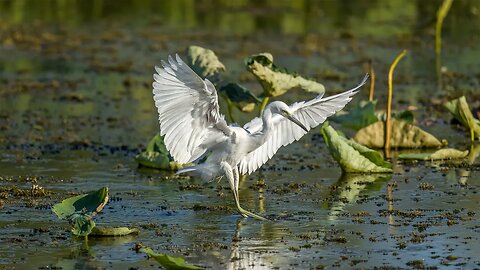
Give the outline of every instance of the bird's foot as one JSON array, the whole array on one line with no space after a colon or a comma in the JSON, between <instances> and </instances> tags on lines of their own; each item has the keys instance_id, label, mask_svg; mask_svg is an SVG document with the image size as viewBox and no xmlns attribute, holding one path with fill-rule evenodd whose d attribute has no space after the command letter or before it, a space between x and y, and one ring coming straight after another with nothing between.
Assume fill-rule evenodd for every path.
<instances>
[{"instance_id":1,"label":"bird's foot","mask_svg":"<svg viewBox=\"0 0 480 270\"><path fill-rule=\"evenodd\" d=\"M269 220L263 217L248 211L240 207L238 207L238 210L240 214L244 217L250 217L254 218L258 220L264 221L268 221Z\"/></svg>"}]
</instances>

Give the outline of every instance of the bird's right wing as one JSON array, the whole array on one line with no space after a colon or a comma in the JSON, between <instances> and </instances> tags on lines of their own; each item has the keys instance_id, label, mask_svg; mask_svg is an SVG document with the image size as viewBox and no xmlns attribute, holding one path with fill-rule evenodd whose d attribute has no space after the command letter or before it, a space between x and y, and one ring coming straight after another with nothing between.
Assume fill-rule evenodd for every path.
<instances>
[{"instance_id":1,"label":"bird's right wing","mask_svg":"<svg viewBox=\"0 0 480 270\"><path fill-rule=\"evenodd\" d=\"M209 142L214 142L225 138L229 135L231 131L228 127L223 115L220 114L219 109L217 93L212 83L206 79L202 80L195 72L176 55L176 60L169 56L168 63L162 61L162 67L155 67L157 74L154 74L153 92L155 104L158 109L160 126L160 134L165 136L164 141L167 148L174 159L178 162L183 164L193 161L206 152Z\"/></svg>"},{"instance_id":2,"label":"bird's right wing","mask_svg":"<svg viewBox=\"0 0 480 270\"><path fill-rule=\"evenodd\" d=\"M240 162L238 166L241 174L250 174L256 170L265 163L277 152L280 147L285 146L303 137L307 132L296 124L282 116L277 114L272 117L273 126L273 130L263 145L249 153ZM357 93L360 87L363 86L368 78L368 73L359 85L352 89L336 95L324 98L320 95L310 101L295 103L289 106L295 117L309 130L316 127L325 121L327 117L332 115L339 111L351 100L353 95ZM256 118L243 126L247 131L253 134L262 130L263 126L261 118Z\"/></svg>"}]
</instances>

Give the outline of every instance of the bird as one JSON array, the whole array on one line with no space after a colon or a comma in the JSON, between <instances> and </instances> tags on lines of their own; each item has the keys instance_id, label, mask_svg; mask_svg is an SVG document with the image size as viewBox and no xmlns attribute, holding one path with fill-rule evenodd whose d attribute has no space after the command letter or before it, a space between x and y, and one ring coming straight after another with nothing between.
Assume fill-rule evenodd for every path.
<instances>
[{"instance_id":1,"label":"bird","mask_svg":"<svg viewBox=\"0 0 480 270\"><path fill-rule=\"evenodd\" d=\"M220 111L217 92L214 85L207 79L201 79L176 53L175 58L168 56L168 62L161 60L161 66L155 66L153 89L153 98L159 117L160 134L164 139L165 146L175 161L181 164L191 163L194 165L178 170L176 174L185 174L200 177L204 180L211 180L226 177L233 194L237 210L244 217L250 217L261 220L266 220L266 218L246 210L240 205L239 187L240 175L251 174L272 158L278 149L302 138L305 134L325 121L330 116L344 108L345 106L366 82L368 78L368 73L359 85L351 89L336 95L325 97L321 94L310 100L296 102L290 105L280 101L273 101L266 106L259 117L253 119L242 127L235 124L228 124Z\"/></svg>"}]
</instances>

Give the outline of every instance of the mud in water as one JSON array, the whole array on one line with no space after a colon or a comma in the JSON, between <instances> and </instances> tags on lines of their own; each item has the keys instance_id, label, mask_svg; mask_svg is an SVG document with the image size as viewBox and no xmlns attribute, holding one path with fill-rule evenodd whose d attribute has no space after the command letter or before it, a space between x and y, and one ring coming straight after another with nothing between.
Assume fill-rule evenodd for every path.
<instances>
[{"instance_id":1,"label":"mud in water","mask_svg":"<svg viewBox=\"0 0 480 270\"><path fill-rule=\"evenodd\" d=\"M377 78L375 95L381 108L385 105L387 71L392 59L404 48L410 51L394 73L394 109L413 109L418 125L458 149L470 149L468 132L454 123L442 104L450 98L466 95L475 113L479 109L480 35L478 28L480 3L476 1L456 1L443 25L442 86L437 84L433 35L437 5L414 1L298 2L294 4L270 4L181 1L169 2L139 1L83 1L62 5L63 1L50 1L46 4L33 1L5 1L0 3L0 169L0 269L158 269L157 262L134 250L135 244L142 243L159 252L186 259L189 263L212 269L349 269L353 268L462 269L480 268L478 253L480 249L480 162L418 162L393 160L395 173L384 175L344 175L329 153L318 128L298 142L280 150L261 170L247 177L240 187L241 204L246 208L269 218L270 223L242 218L237 214L231 193L225 181L207 183L137 166L133 159L159 129L151 92L153 67L168 55L178 52L193 44L213 49L227 67L228 76L260 94L260 84L244 69L243 58L252 54L267 51L272 53L279 65L325 83L328 95L355 85L367 70L367 60L373 60ZM68 224L57 220L49 207L65 198L97 189L103 186L109 186L111 200L96 219L97 226L128 226L140 229L139 235L110 238L76 238L71 235ZM290 102L313 97L308 94L294 91L278 98ZM234 111L236 118L242 123L255 116ZM368 98L366 86L353 102ZM226 102L220 97L222 109Z\"/></svg>"}]
</instances>

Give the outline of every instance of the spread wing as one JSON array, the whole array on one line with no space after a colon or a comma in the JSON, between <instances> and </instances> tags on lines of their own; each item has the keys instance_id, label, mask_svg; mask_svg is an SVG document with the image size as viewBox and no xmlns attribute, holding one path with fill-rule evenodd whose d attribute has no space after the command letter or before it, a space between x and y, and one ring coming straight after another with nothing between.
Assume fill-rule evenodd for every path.
<instances>
[{"instance_id":1,"label":"spread wing","mask_svg":"<svg viewBox=\"0 0 480 270\"><path fill-rule=\"evenodd\" d=\"M165 136L164 141L167 148L174 159L180 163L185 163L192 162L206 152L209 146L209 143L229 135L231 131L228 127L223 115L219 114L219 109L217 93L212 83L206 79L202 80L195 72L176 55L176 60L169 56L168 63L161 61L162 67L155 67L156 73L154 75L153 90L155 105L158 109L160 126L160 134Z\"/></svg>"},{"instance_id":2,"label":"spread wing","mask_svg":"<svg viewBox=\"0 0 480 270\"><path fill-rule=\"evenodd\" d=\"M291 121L280 115L276 114L272 117L273 129L270 136L263 145L251 152L243 158L239 164L240 173L245 174L249 174L255 171L265 163L277 152L280 147L285 146L301 138L307 132ZM316 127L325 121L327 117L332 115L339 111L351 100L353 95L357 93L360 87L363 86L368 78L368 73L359 85L352 89L336 95L324 98L320 95L310 101L295 103L289 106L295 117L309 130ZM243 127L252 134L262 130L263 126L262 119L257 117Z\"/></svg>"}]
</instances>

